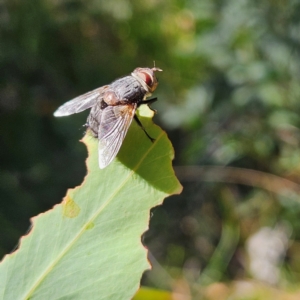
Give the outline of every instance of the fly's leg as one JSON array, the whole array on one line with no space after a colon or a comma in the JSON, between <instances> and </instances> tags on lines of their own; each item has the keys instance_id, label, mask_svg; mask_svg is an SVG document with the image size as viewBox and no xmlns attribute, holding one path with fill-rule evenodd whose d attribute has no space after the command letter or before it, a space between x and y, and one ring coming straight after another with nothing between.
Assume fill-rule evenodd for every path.
<instances>
[{"instance_id":1,"label":"fly's leg","mask_svg":"<svg viewBox=\"0 0 300 300\"><path fill-rule=\"evenodd\" d=\"M149 138L152 143L154 143L155 139L153 138L149 135L144 127L138 118L137 115L134 115L134 118L137 123L142 129L145 133L148 138Z\"/></svg>"},{"instance_id":2,"label":"fly's leg","mask_svg":"<svg viewBox=\"0 0 300 300\"><path fill-rule=\"evenodd\" d=\"M139 103L138 102L138 107L141 105L146 104L148 105L153 103L157 101L157 97L154 98L142 101ZM155 113L157 113L157 110L153 109L149 106L150 109Z\"/></svg>"},{"instance_id":3,"label":"fly's leg","mask_svg":"<svg viewBox=\"0 0 300 300\"><path fill-rule=\"evenodd\" d=\"M86 134L88 129L89 129L89 125L87 121L84 125L81 126L83 127L87 130L84 131L84 136Z\"/></svg>"},{"instance_id":4,"label":"fly's leg","mask_svg":"<svg viewBox=\"0 0 300 300\"><path fill-rule=\"evenodd\" d=\"M134 118L139 126L140 126L152 143L156 140L149 135L144 127L138 118L136 114L134 117ZM158 100L157 99L156 97L154 98L142 101L139 103L138 104L138 108L141 105L146 104L148 105L153 103ZM153 111L154 111L154 113L158 112L156 110L151 108L152 107L148 107Z\"/></svg>"},{"instance_id":5,"label":"fly's leg","mask_svg":"<svg viewBox=\"0 0 300 300\"><path fill-rule=\"evenodd\" d=\"M143 104L151 104L157 101L157 97L154 98L146 100L140 102L138 106L142 105Z\"/></svg>"}]
</instances>

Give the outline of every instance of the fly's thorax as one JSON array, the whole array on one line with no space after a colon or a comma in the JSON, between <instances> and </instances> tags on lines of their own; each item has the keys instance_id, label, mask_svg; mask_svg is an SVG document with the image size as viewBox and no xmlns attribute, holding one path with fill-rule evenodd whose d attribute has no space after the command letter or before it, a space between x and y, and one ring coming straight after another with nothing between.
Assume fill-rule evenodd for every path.
<instances>
[{"instance_id":1,"label":"fly's thorax","mask_svg":"<svg viewBox=\"0 0 300 300\"><path fill-rule=\"evenodd\" d=\"M126 100L130 103L138 103L142 101L147 93L145 89L137 79L132 76L127 76L114 81L111 85L109 90L110 94L111 92L115 93L115 94L119 102Z\"/></svg>"}]
</instances>

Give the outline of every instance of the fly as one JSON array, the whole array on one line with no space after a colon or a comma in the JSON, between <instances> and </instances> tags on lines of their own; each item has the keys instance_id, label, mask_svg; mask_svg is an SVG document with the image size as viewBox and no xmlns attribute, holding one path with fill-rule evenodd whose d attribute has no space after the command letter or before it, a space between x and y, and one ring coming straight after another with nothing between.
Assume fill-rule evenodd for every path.
<instances>
[{"instance_id":1,"label":"fly","mask_svg":"<svg viewBox=\"0 0 300 300\"><path fill-rule=\"evenodd\" d=\"M86 126L90 129L94 137L99 139L98 145L99 167L102 169L109 165L116 156L120 148L133 119L134 118L150 140L155 141L149 135L136 115L136 111L139 106L143 104L150 104L156 101L158 98L146 99L153 93L157 86L158 82L154 72L163 70L156 67L152 68L137 68L129 75L114 81L110 84L96 89L73 99L60 106L53 114L57 117L66 116L84 111L84 110L92 108L88 117Z\"/></svg>"}]
</instances>

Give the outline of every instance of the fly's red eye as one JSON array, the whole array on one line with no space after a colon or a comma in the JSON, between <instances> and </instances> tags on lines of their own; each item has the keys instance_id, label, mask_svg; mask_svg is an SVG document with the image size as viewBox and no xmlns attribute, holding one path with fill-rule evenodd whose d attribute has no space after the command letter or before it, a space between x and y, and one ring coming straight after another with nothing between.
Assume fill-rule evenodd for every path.
<instances>
[{"instance_id":1,"label":"fly's red eye","mask_svg":"<svg viewBox=\"0 0 300 300\"><path fill-rule=\"evenodd\" d=\"M140 72L139 76L140 76L147 85L147 86L151 87L153 84L153 80L151 75L150 75L146 72Z\"/></svg>"}]
</instances>

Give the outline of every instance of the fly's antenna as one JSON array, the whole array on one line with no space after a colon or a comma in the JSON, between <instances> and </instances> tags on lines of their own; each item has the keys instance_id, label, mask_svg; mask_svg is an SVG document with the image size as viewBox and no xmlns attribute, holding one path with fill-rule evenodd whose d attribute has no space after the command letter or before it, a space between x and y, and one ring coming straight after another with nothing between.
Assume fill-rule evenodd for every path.
<instances>
[{"instance_id":1,"label":"fly's antenna","mask_svg":"<svg viewBox=\"0 0 300 300\"><path fill-rule=\"evenodd\" d=\"M162 71L162 69L156 67L155 64L155 60L153 60L154 68L153 66L152 71Z\"/></svg>"}]
</instances>

